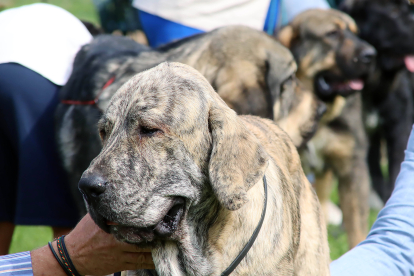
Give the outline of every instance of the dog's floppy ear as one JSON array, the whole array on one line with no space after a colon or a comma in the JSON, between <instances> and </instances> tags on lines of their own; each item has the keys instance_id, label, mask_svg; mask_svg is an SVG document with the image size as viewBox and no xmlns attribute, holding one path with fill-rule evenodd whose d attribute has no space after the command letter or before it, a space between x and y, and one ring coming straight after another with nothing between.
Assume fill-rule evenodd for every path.
<instances>
[{"instance_id":1,"label":"dog's floppy ear","mask_svg":"<svg viewBox=\"0 0 414 276\"><path fill-rule=\"evenodd\" d=\"M267 54L267 62L266 83L270 93L272 104L273 114L274 118L272 119L277 119L280 114L280 110L282 101L282 93L281 89L284 82L290 77L294 76L297 69L296 63L290 51L281 45L280 47L279 53L269 52ZM295 93L291 91L287 93Z\"/></svg>"},{"instance_id":2,"label":"dog's floppy ear","mask_svg":"<svg viewBox=\"0 0 414 276\"><path fill-rule=\"evenodd\" d=\"M247 191L263 177L269 159L268 155L255 136L251 133L237 116L235 112L228 107L217 95L216 101L211 105L209 113L209 125L212 136L212 148L209 165L209 177L214 192L220 203L226 208L230 210L237 210L248 201L247 196Z\"/></svg>"},{"instance_id":3,"label":"dog's floppy ear","mask_svg":"<svg viewBox=\"0 0 414 276\"><path fill-rule=\"evenodd\" d=\"M287 25L280 30L277 35L277 39L281 42L281 44L288 48L290 48L292 42L298 35L298 30L292 26L291 25Z\"/></svg>"}]
</instances>

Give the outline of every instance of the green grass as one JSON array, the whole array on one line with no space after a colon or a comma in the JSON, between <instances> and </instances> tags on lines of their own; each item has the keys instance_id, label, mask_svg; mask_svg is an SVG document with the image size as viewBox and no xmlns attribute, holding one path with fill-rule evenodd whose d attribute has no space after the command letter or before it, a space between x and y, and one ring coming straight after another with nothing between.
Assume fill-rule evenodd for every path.
<instances>
[{"instance_id":1,"label":"green grass","mask_svg":"<svg viewBox=\"0 0 414 276\"><path fill-rule=\"evenodd\" d=\"M330 256L332 260L334 260L338 258L348 251L348 245L347 236L343 227L339 226L329 225L328 228L328 239L330 250ZM369 227L372 227L372 225L375 221L377 217L379 211L373 210L370 211L369 220Z\"/></svg>"},{"instance_id":2,"label":"green grass","mask_svg":"<svg viewBox=\"0 0 414 276\"><path fill-rule=\"evenodd\" d=\"M53 236L51 227L43 226L17 226L15 229L12 240L11 248L10 249L10 253L13 253L25 251L29 251L47 244L47 242L52 240Z\"/></svg>"},{"instance_id":3,"label":"green grass","mask_svg":"<svg viewBox=\"0 0 414 276\"><path fill-rule=\"evenodd\" d=\"M80 19L83 20L89 21L98 25L99 21L98 16L94 6L91 0L46 0L42 1L26 0L0 0L0 10L5 9L22 6L23 5L31 4L40 2L47 3L62 7L73 14Z\"/></svg>"},{"instance_id":4,"label":"green grass","mask_svg":"<svg viewBox=\"0 0 414 276\"><path fill-rule=\"evenodd\" d=\"M328 239L330 250L330 256L332 260L335 260L341 256L348 251L349 247L348 248L348 243L347 236L343 227L344 226L340 226L328 225ZM337 204L339 203L339 198L337 186L337 182L335 182L331 195L331 201ZM369 219L369 228L371 228L376 219L378 214L378 210L370 210Z\"/></svg>"}]
</instances>

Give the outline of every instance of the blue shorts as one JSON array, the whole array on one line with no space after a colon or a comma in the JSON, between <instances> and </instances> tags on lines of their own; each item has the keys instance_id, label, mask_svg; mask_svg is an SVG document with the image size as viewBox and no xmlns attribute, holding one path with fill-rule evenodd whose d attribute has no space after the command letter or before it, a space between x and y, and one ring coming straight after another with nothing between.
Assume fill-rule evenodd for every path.
<instances>
[{"instance_id":1,"label":"blue shorts","mask_svg":"<svg viewBox=\"0 0 414 276\"><path fill-rule=\"evenodd\" d=\"M60 87L30 69L15 63L0 64L0 221L7 221L23 225L47 225L59 227L74 227L79 219L77 210L71 196L64 172L58 157L54 135L54 112L58 102L58 92Z\"/></svg>"},{"instance_id":2,"label":"blue shorts","mask_svg":"<svg viewBox=\"0 0 414 276\"><path fill-rule=\"evenodd\" d=\"M158 47L177 40L197 34L204 33L204 31L174 22L152 14L139 10L138 11L138 16L141 23L142 29L146 35L150 46L153 47ZM280 4L281 0L270 0L269 7L264 24L263 30L272 36L278 21L278 19Z\"/></svg>"}]
</instances>

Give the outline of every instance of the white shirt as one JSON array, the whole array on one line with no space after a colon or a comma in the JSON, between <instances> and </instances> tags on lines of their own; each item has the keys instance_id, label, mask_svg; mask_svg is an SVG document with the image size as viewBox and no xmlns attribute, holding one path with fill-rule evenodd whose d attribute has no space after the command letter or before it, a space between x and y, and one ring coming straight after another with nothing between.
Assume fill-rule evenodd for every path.
<instances>
[{"instance_id":1,"label":"white shirt","mask_svg":"<svg viewBox=\"0 0 414 276\"><path fill-rule=\"evenodd\" d=\"M57 85L64 85L67 81L71 73L73 61L76 54L82 45L86 44L92 40L92 36L80 20L62 8L48 4L39 3L6 10L0 13L0 63L7 63L11 62L18 63L38 73Z\"/></svg>"},{"instance_id":2,"label":"white shirt","mask_svg":"<svg viewBox=\"0 0 414 276\"><path fill-rule=\"evenodd\" d=\"M270 0L134 0L132 5L136 8L143 11L183 25L205 31L210 31L216 28L228 25L243 25L262 30L264 25L270 2Z\"/></svg>"}]
</instances>

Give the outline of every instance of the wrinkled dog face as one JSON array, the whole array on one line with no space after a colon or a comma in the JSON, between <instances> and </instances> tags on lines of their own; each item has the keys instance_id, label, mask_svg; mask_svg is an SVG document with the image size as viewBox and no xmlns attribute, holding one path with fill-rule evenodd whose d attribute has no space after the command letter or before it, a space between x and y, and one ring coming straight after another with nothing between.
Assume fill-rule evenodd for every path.
<instances>
[{"instance_id":1,"label":"wrinkled dog face","mask_svg":"<svg viewBox=\"0 0 414 276\"><path fill-rule=\"evenodd\" d=\"M120 240L132 243L146 242L146 246L159 239L182 240L189 231L187 218L190 209L194 211L202 196L205 203L208 198L230 210L238 209L247 201L246 191L260 179L267 163L267 156L258 143L250 142L253 138L237 120L236 114L226 106L204 78L196 71L188 66L175 63L164 63L152 69L137 75L124 85L114 96L108 108L99 123L99 130L103 145L102 151L93 161L80 180L79 185L92 218L102 229L113 234Z\"/></svg>"},{"instance_id":2,"label":"wrinkled dog face","mask_svg":"<svg viewBox=\"0 0 414 276\"><path fill-rule=\"evenodd\" d=\"M207 101L192 99L196 94L187 94L186 99L191 105L174 101L167 93L179 93L183 86L189 90L194 89L192 82L178 81L175 86L161 87L154 83L140 83L139 87L124 87L115 96L106 112L99 123L99 131L103 144L103 148L99 156L95 158L81 180L80 187L86 196L89 212L100 227L114 234L118 239L137 244L143 240L152 241L155 235L168 236L174 233L184 214L186 206L193 204L200 196L200 186L203 181L200 169L206 161L195 156L202 156L201 152L209 151L208 129L203 127L208 115L197 112L206 108L202 105ZM184 136L192 141L190 149L180 138ZM143 93L130 93L137 90Z\"/></svg>"}]
</instances>

